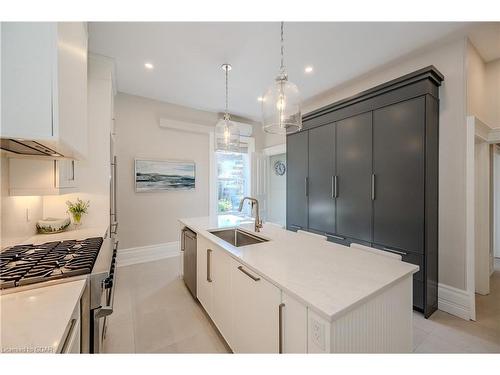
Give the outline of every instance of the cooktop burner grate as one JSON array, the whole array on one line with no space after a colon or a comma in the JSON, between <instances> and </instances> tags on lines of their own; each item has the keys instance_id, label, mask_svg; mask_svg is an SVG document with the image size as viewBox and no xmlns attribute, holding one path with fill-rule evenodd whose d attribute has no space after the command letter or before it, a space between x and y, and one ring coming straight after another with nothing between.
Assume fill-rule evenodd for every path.
<instances>
[{"instance_id":1,"label":"cooktop burner grate","mask_svg":"<svg viewBox=\"0 0 500 375\"><path fill-rule=\"evenodd\" d=\"M73 240L58 242L50 242L39 245L20 245L9 248L0 253L0 289L8 288L56 279L90 273L97 257L103 241L103 239L99 237L77 241Z\"/></svg>"}]
</instances>

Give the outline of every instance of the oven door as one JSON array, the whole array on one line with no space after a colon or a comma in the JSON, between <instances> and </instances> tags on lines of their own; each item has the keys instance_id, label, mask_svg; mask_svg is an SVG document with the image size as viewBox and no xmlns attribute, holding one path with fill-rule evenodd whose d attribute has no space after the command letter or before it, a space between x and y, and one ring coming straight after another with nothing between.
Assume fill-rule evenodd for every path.
<instances>
[{"instance_id":1,"label":"oven door","mask_svg":"<svg viewBox=\"0 0 500 375\"><path fill-rule=\"evenodd\" d=\"M93 343L93 353L98 353L102 352L103 344L104 339L105 339L107 323L107 317L113 313L114 297L116 278L116 258L118 246L118 241L115 241L113 249L113 254L108 277L102 281L101 296L101 303L100 307L93 310L93 335L92 339Z\"/></svg>"}]
</instances>

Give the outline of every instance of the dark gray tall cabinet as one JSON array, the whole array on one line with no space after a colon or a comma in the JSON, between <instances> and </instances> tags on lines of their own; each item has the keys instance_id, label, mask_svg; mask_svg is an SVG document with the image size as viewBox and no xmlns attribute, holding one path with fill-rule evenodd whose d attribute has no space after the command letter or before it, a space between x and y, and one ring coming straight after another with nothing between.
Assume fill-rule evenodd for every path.
<instances>
[{"instance_id":1,"label":"dark gray tall cabinet","mask_svg":"<svg viewBox=\"0 0 500 375\"><path fill-rule=\"evenodd\" d=\"M293 230L304 229L308 227L308 198L307 200L308 190L308 132L301 132L288 137L287 142L288 149L293 149L295 152L287 154L287 194L295 198L292 200L287 198L287 227Z\"/></svg>"},{"instance_id":2,"label":"dark gray tall cabinet","mask_svg":"<svg viewBox=\"0 0 500 375\"><path fill-rule=\"evenodd\" d=\"M287 136L287 230L301 229L325 235L332 241L347 245L357 242L402 255L403 260L419 265L420 269L414 276L413 291L414 307L428 317L437 309L438 263L438 153L439 87L444 78L435 67L429 66L303 116L304 131Z\"/></svg>"},{"instance_id":3,"label":"dark gray tall cabinet","mask_svg":"<svg viewBox=\"0 0 500 375\"><path fill-rule=\"evenodd\" d=\"M335 127L333 123L320 127L309 130L308 177L308 228L314 230L322 232L331 232L335 227L335 200L334 195L333 180L335 173Z\"/></svg>"}]
</instances>

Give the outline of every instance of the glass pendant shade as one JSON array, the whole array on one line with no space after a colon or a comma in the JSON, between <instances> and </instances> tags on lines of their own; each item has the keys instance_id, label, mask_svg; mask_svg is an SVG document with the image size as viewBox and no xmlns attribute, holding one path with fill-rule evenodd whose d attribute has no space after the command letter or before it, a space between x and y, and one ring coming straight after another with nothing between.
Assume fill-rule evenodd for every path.
<instances>
[{"instance_id":1,"label":"glass pendant shade","mask_svg":"<svg viewBox=\"0 0 500 375\"><path fill-rule=\"evenodd\" d=\"M216 124L215 133L215 151L232 152L240 152L240 132L238 127L230 121L230 116L228 112L228 73L232 68L230 64L224 64L220 67L225 71L225 113L223 119Z\"/></svg>"},{"instance_id":2,"label":"glass pendant shade","mask_svg":"<svg viewBox=\"0 0 500 375\"><path fill-rule=\"evenodd\" d=\"M285 135L294 133L302 130L302 123L300 93L297 86L293 83L289 82L284 63L284 22L281 22L281 49L280 53L281 57L280 72L273 85L267 91L262 99L262 127L265 132L269 133Z\"/></svg>"},{"instance_id":3,"label":"glass pendant shade","mask_svg":"<svg viewBox=\"0 0 500 375\"><path fill-rule=\"evenodd\" d=\"M263 97L262 103L263 129L266 133L281 134L290 134L302 130L302 123L300 94L297 86L288 80L286 75L280 75L272 86L268 90Z\"/></svg>"},{"instance_id":4,"label":"glass pendant shade","mask_svg":"<svg viewBox=\"0 0 500 375\"><path fill-rule=\"evenodd\" d=\"M230 121L230 119L225 116L224 120L218 122L216 126L215 133L215 151L232 152L240 152L240 132L238 127Z\"/></svg>"}]
</instances>

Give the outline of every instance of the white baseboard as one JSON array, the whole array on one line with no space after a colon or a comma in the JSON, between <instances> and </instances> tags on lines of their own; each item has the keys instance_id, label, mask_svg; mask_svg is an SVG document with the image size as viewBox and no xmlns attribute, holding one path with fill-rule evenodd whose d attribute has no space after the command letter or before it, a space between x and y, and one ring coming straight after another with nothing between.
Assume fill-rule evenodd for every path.
<instances>
[{"instance_id":1,"label":"white baseboard","mask_svg":"<svg viewBox=\"0 0 500 375\"><path fill-rule=\"evenodd\" d=\"M446 312L466 320L470 320L472 316L471 309L469 301L469 296L467 291L459 289L440 283L438 287L438 309Z\"/></svg>"},{"instance_id":2,"label":"white baseboard","mask_svg":"<svg viewBox=\"0 0 500 375\"><path fill-rule=\"evenodd\" d=\"M148 262L180 255L180 245L179 241L139 247L123 249L119 249L117 255L117 267L127 266L140 263Z\"/></svg>"}]
</instances>

